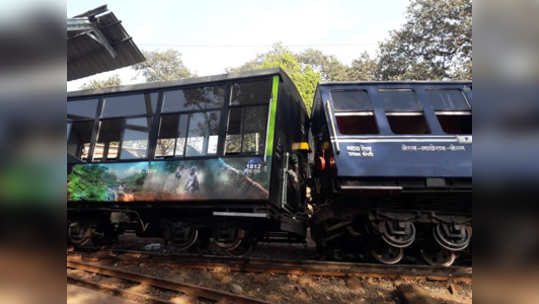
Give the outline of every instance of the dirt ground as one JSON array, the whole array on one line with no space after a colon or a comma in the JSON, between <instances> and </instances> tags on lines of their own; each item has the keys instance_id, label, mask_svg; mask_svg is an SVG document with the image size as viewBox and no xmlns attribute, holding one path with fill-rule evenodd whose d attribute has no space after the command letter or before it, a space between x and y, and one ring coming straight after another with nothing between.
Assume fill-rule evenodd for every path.
<instances>
[{"instance_id":1,"label":"dirt ground","mask_svg":"<svg viewBox=\"0 0 539 304\"><path fill-rule=\"evenodd\" d=\"M221 290L252 297L272 303L326 303L330 304L343 303L413 303L472 303L472 284L460 281L427 279L423 278L412 279L406 278L388 279L370 276L345 278L341 277L327 277L306 275L267 273L252 273L232 272L224 267L210 270L186 269L179 267L165 266L142 262L137 265L131 263L107 262L102 261L105 265L109 266L159 277Z\"/></svg>"},{"instance_id":2,"label":"dirt ground","mask_svg":"<svg viewBox=\"0 0 539 304\"><path fill-rule=\"evenodd\" d=\"M109 266L159 277L221 290L252 297L272 303L326 303L330 304L345 303L472 303L472 285L471 281L462 280L426 278L420 277L415 278L405 277L391 278L376 276L352 277L335 277L273 273L248 273L231 271L225 267L208 270L185 268L174 265L155 264L150 261L141 261L136 264L105 259L99 262ZM311 255L314 251L310 248L289 246L286 250L269 245L259 247L254 256L265 258L278 256L285 259ZM127 236L120 239L120 245L124 248L143 250L144 246L150 243L163 245L161 241L156 239L138 239L132 236Z\"/></svg>"},{"instance_id":3,"label":"dirt ground","mask_svg":"<svg viewBox=\"0 0 539 304\"><path fill-rule=\"evenodd\" d=\"M99 304L103 303L112 304L134 304L134 302L126 300L89 289L70 284L67 284L67 304Z\"/></svg>"}]
</instances>

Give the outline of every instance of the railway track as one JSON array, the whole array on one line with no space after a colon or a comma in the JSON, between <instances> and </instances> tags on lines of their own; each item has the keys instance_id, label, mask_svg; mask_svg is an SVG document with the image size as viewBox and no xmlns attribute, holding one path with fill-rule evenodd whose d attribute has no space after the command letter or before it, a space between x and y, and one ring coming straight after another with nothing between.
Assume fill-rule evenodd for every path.
<instances>
[{"instance_id":1,"label":"railway track","mask_svg":"<svg viewBox=\"0 0 539 304\"><path fill-rule=\"evenodd\" d=\"M173 298L180 296L185 296L196 299L199 303L246 303L259 304L267 302L222 291L160 278L124 270L117 269L101 265L68 259L67 264L67 273L68 283L80 285L89 288L101 291L105 291L121 297L139 302L164 304L177 303ZM173 296L166 297L162 296L158 296L143 292L132 291L132 288L126 288L125 284L117 284L113 285L83 278L79 272L83 272L123 281L132 284L143 286L145 290L152 288L167 292Z\"/></svg>"},{"instance_id":2,"label":"railway track","mask_svg":"<svg viewBox=\"0 0 539 304\"><path fill-rule=\"evenodd\" d=\"M201 255L169 255L129 250L112 250L108 249L94 254L82 253L70 253L70 259L77 258L81 260L87 259L110 260L118 261L122 263L138 263L143 261L173 267L204 269L208 270L219 268L234 271L259 273L264 272L294 274L308 274L322 276L335 276L342 277L365 276L402 277L424 277L436 279L449 278L471 283L472 277L472 267L455 266L449 267L435 267L423 265L391 265L364 263L336 262L311 260L284 260L260 258L247 258Z\"/></svg>"}]
</instances>

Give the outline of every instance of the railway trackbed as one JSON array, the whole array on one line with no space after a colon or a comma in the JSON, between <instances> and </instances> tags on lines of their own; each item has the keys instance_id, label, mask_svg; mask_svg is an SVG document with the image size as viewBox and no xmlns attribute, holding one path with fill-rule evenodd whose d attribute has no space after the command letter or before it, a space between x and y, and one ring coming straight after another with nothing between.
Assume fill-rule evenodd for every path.
<instances>
[{"instance_id":1,"label":"railway trackbed","mask_svg":"<svg viewBox=\"0 0 539 304\"><path fill-rule=\"evenodd\" d=\"M471 282L472 278L472 267L457 266L447 267L437 267L422 265L391 265L364 263L338 262L311 260L284 260L261 258L248 258L202 255L167 255L155 253L132 251L103 250L95 254L83 253L70 253L69 261L75 258L81 260L89 259L100 260L112 260L127 264L144 262L173 267L204 269L208 270L220 268L232 271L262 273L308 274L322 276L353 277L365 276L396 277L425 277L435 279L452 279L460 281Z\"/></svg>"},{"instance_id":2,"label":"railway trackbed","mask_svg":"<svg viewBox=\"0 0 539 304\"><path fill-rule=\"evenodd\" d=\"M194 298L200 303L251 303L258 304L267 302L214 289L164 279L153 276L145 275L130 271L117 269L101 265L68 259L67 264L67 275L68 283L79 285L96 290L108 292L126 299L133 300L137 302L166 304L171 303L177 303L177 297L184 297ZM86 278L80 274L81 272L113 279L117 281L123 281L123 283L110 284L105 281L104 283ZM156 289L161 291L156 295L147 291L150 289ZM143 288L136 288L141 285Z\"/></svg>"}]
</instances>

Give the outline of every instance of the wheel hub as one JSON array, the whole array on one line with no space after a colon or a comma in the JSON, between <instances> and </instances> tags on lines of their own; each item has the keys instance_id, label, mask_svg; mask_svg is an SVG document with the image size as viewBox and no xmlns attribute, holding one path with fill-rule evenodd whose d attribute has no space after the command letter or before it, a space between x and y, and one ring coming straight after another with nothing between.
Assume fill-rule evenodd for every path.
<instances>
[{"instance_id":1,"label":"wheel hub","mask_svg":"<svg viewBox=\"0 0 539 304\"><path fill-rule=\"evenodd\" d=\"M405 248L410 246L415 240L416 234L416 230L415 226L413 222L407 221L400 221L386 220L388 221L383 221L378 224L378 231L381 235L382 239L390 246L398 248Z\"/></svg>"},{"instance_id":2,"label":"wheel hub","mask_svg":"<svg viewBox=\"0 0 539 304\"><path fill-rule=\"evenodd\" d=\"M441 224L437 224L433 229L433 235L436 242L438 244L443 248L450 251L461 251L465 249L469 244L471 239L471 235L467 226L458 224L447 224L443 223Z\"/></svg>"}]
</instances>

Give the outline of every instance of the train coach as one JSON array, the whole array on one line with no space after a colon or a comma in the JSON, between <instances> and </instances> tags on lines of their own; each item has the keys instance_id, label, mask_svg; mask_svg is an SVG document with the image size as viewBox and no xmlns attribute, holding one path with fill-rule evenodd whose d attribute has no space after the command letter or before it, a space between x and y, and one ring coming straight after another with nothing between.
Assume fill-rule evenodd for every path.
<instances>
[{"instance_id":1,"label":"train coach","mask_svg":"<svg viewBox=\"0 0 539 304\"><path fill-rule=\"evenodd\" d=\"M114 242L119 234L126 231L136 232L140 236L162 237L177 250L185 250L196 244L202 245L212 244L231 254L244 254L258 240L303 241L306 233L305 200L306 177L308 173L308 116L301 98L289 77L280 69L262 70L175 81L159 82L102 89L69 92L67 105L68 161L68 239L73 245L82 246L90 241L97 245Z\"/></svg>"},{"instance_id":2,"label":"train coach","mask_svg":"<svg viewBox=\"0 0 539 304\"><path fill-rule=\"evenodd\" d=\"M472 219L472 82L336 82L320 83L317 88L312 111L310 143L313 151L309 158L313 166L312 201L315 210L311 226L313 236L322 252L368 252L379 262L393 264L402 260L405 252L416 252L432 265L451 265L459 254L470 250Z\"/></svg>"}]
</instances>

